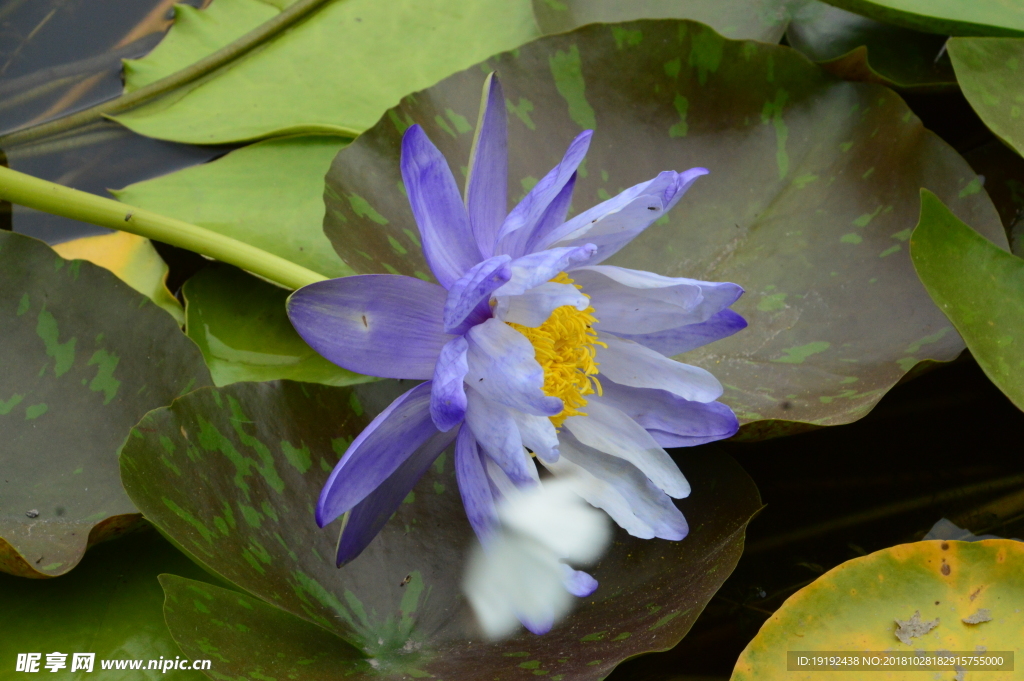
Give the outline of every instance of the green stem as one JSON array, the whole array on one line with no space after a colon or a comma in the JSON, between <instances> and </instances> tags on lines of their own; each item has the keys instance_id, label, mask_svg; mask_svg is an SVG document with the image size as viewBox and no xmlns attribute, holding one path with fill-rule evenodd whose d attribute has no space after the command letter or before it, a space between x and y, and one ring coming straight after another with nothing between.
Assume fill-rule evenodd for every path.
<instances>
[{"instance_id":1,"label":"green stem","mask_svg":"<svg viewBox=\"0 0 1024 681\"><path fill-rule=\"evenodd\" d=\"M237 59L297 22L329 0L299 0L284 11L238 39L183 69L134 91L68 116L0 136L0 147L7 148L67 130L117 114L144 103L189 83Z\"/></svg>"},{"instance_id":2,"label":"green stem","mask_svg":"<svg viewBox=\"0 0 1024 681\"><path fill-rule=\"evenodd\" d=\"M299 265L250 245L201 227L112 200L39 179L4 167L0 167L0 199L19 205L116 230L127 232L184 248L236 266L290 289L295 289L328 278Z\"/></svg>"}]
</instances>

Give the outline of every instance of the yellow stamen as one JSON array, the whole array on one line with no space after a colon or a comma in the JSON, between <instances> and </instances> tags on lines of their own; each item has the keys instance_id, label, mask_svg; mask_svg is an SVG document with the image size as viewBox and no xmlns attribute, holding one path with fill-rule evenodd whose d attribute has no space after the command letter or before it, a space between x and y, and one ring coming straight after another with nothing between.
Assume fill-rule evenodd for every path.
<instances>
[{"instance_id":1,"label":"yellow stamen","mask_svg":"<svg viewBox=\"0 0 1024 681\"><path fill-rule=\"evenodd\" d=\"M591 394L602 394L601 386L597 378L598 364L595 360L597 346L608 347L597 339L597 334L592 327L599 321L592 315L595 311L592 306L580 311L569 304L555 309L547 320L537 327L533 328L510 322L506 322L526 337L534 347L536 359L543 369L545 381L542 389L545 395L561 398L564 407L562 412L549 418L555 427L560 427L567 417L587 414L579 410L587 404L585 396ZM566 273L562 272L549 281L556 283L569 284L581 289Z\"/></svg>"}]
</instances>

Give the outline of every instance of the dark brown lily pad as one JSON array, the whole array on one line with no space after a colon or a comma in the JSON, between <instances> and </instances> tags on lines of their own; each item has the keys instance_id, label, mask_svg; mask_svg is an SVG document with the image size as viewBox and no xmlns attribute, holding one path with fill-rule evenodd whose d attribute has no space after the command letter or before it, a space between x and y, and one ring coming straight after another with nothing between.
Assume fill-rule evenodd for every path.
<instances>
[{"instance_id":1,"label":"dark brown lily pad","mask_svg":"<svg viewBox=\"0 0 1024 681\"><path fill-rule=\"evenodd\" d=\"M472 536L458 493L450 453L439 458L366 551L339 571L333 566L338 523L320 531L313 519L313 506L333 464L355 434L398 393L411 386L394 380L339 388L282 381L199 390L147 415L128 439L121 456L123 480L131 497L153 523L213 572L253 595L253 599L183 579L165 578L168 624L185 653L215 646L217 673L236 678L287 678L296 660L310 660L301 678L400 678L425 674L454 679L524 679L546 670L552 678L599 679L623 659L641 652L671 647L683 636L740 557L746 523L761 505L755 486L734 461L713 447L684 450L676 459L695 491L680 504L693 529L684 541L636 540L620 532L612 549L592 571L602 586L568 620L543 637L525 633L499 644L482 643L460 592L461 573ZM308 643L309 636L320 642L318 658Z\"/></svg>"},{"instance_id":2,"label":"dark brown lily pad","mask_svg":"<svg viewBox=\"0 0 1024 681\"><path fill-rule=\"evenodd\" d=\"M907 241L917 219L920 187L936 192L957 215L995 242L1006 244L999 218L975 173L953 149L924 127L897 95L882 86L837 81L789 47L723 39L707 26L685 21L660 20L585 27L567 34L542 38L409 97L337 156L327 178L325 231L341 256L356 272L426 273L411 212L399 186L399 139L409 124L420 123L446 156L458 179L469 156L472 131L452 129L445 117L455 114L475 121L482 78L493 68L501 77L510 113L510 196L515 199L559 160L567 143L584 127L597 130L576 186L573 208L578 212L662 170L703 166L710 170L660 224L655 224L607 263L670 275L740 283L748 291L733 308L750 322L742 333L678 357L712 371L727 387L723 398L746 423L767 420L837 426L860 418L919 361L954 359L965 346L950 323L932 303L910 263ZM761 426L763 436L793 425Z\"/></svg>"},{"instance_id":3,"label":"dark brown lily pad","mask_svg":"<svg viewBox=\"0 0 1024 681\"><path fill-rule=\"evenodd\" d=\"M35 578L59 576L75 567L90 544L125 532L139 522L139 513L121 487L116 453L132 427L148 410L165 405L188 390L212 384L198 348L180 331L173 317L106 270L83 260L65 261L41 241L8 232L0 232L0 428L3 438L0 463L0 571Z\"/></svg>"}]
</instances>

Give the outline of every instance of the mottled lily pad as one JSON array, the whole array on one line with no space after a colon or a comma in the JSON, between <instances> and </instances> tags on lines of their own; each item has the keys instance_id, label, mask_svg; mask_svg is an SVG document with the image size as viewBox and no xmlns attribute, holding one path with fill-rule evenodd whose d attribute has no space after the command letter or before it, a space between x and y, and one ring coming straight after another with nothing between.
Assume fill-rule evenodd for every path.
<instances>
[{"instance_id":1,"label":"mottled lily pad","mask_svg":"<svg viewBox=\"0 0 1024 681\"><path fill-rule=\"evenodd\" d=\"M240 381L263 381L283 378L334 385L346 385L376 380L338 367L317 354L296 332L289 321L285 309L285 302L289 292L230 266L215 264L202 270L187 281L182 289L186 304L186 334L196 342L203 354L215 384L219 386Z\"/></svg>"},{"instance_id":2,"label":"mottled lily pad","mask_svg":"<svg viewBox=\"0 0 1024 681\"><path fill-rule=\"evenodd\" d=\"M972 542L934 540L896 546L840 564L789 598L764 625L738 659L731 681L820 681L856 678L856 671L787 671L787 651L892 651L912 654L915 650L976 652L1019 651L1024 620L1024 544L1013 540L997 539ZM880 681L913 678L965 678L953 670L932 676L926 672L877 668L863 675ZM1021 674L965 668L966 678L1019 679Z\"/></svg>"},{"instance_id":3,"label":"mottled lily pad","mask_svg":"<svg viewBox=\"0 0 1024 681\"><path fill-rule=\"evenodd\" d=\"M539 26L545 34L568 31L590 23L611 23L642 19L688 19L709 25L719 33L733 39L749 39L776 44L781 39L794 12L799 10L807 0L631 0L627 3L620 0L532 0ZM629 34L621 33L623 41L632 40Z\"/></svg>"},{"instance_id":4,"label":"mottled lily pad","mask_svg":"<svg viewBox=\"0 0 1024 681\"><path fill-rule=\"evenodd\" d=\"M133 425L150 409L169 404L177 395L212 382L196 346L183 335L172 317L104 269L82 260L66 261L36 239L0 231L0 424L4 443L0 453L0 570L23 577L52 577L68 572L78 563L87 547L139 523L138 511L121 488L116 453Z\"/></svg>"},{"instance_id":5,"label":"mottled lily pad","mask_svg":"<svg viewBox=\"0 0 1024 681\"><path fill-rule=\"evenodd\" d=\"M327 3L302 22L208 78L201 79L166 96L116 117L117 121L142 135L175 141L208 144L255 139L279 134L321 132L354 136L370 126L404 94L429 85L496 52L511 49L539 35L529 0L347 0ZM181 10L164 46L131 65L126 75L128 91L170 74L221 47L278 13L275 4L258 0L218 0L206 11Z\"/></svg>"},{"instance_id":6,"label":"mottled lily pad","mask_svg":"<svg viewBox=\"0 0 1024 681\"><path fill-rule=\"evenodd\" d=\"M103 545L90 552L74 572L56 580L27 581L10 575L0 575L0 600L3 604L3 616L0 620L0 655L6 676L16 679L15 662L19 653L41 653L39 671L44 677L52 672L44 667L49 653L58 652L66 654L66 667L58 672L60 678L81 681L98 678L108 681L162 680L167 681L204 681L206 675L194 670L146 670L149 660L185 658L168 631L163 614L163 595L157 577L160 573L171 572L197 580L209 577L198 567L151 529ZM80 670L71 673L73 654L77 653L95 653L92 673ZM103 670L103 662L113 660L142 661L143 670L115 669ZM188 660L212 658L209 652L198 652Z\"/></svg>"},{"instance_id":7,"label":"mottled lily pad","mask_svg":"<svg viewBox=\"0 0 1024 681\"><path fill-rule=\"evenodd\" d=\"M297 660L310 660L302 678L403 678L431 674L438 678L527 679L542 671L562 679L600 679L625 657L673 646L686 631L734 566L742 550L745 524L760 505L756 488L735 462L715 448L688 449L676 458L695 491L679 503L693 529L684 541L638 540L621 533L610 551L592 571L602 585L568 620L544 637L525 633L497 645L482 642L460 592L461 572L473 535L464 514L449 453L439 457L367 550L339 571L333 566L339 523L320 531L314 522L313 505L337 458L366 423L411 382L385 381L348 387L279 382L238 384L196 391L146 416L131 435L121 453L122 477L130 495L151 521L210 570L268 604L166 577L168 624L187 654L211 644L217 648L217 672L235 678L285 678Z\"/></svg>"},{"instance_id":8,"label":"mottled lily pad","mask_svg":"<svg viewBox=\"0 0 1024 681\"><path fill-rule=\"evenodd\" d=\"M956 38L949 41L949 53L965 96L989 129L1024 157L1024 39L1004 38Z\"/></svg>"},{"instance_id":9,"label":"mottled lily pad","mask_svg":"<svg viewBox=\"0 0 1024 681\"><path fill-rule=\"evenodd\" d=\"M1005 36L1024 35L1024 6L1014 0L826 0L829 4L869 17L877 21L942 35L967 36Z\"/></svg>"},{"instance_id":10,"label":"mottled lily pad","mask_svg":"<svg viewBox=\"0 0 1024 681\"><path fill-rule=\"evenodd\" d=\"M972 354L990 379L1019 408L1024 409L1024 349L1020 341L1024 336L1024 260L993 244L956 217L931 193L923 192L920 221L911 238L911 253L916 270L937 305L949 318L966 342Z\"/></svg>"},{"instance_id":11,"label":"mottled lily pad","mask_svg":"<svg viewBox=\"0 0 1024 681\"><path fill-rule=\"evenodd\" d=\"M788 44L806 55L834 75L849 80L877 83L912 92L938 92L957 89L956 79L949 57L943 49L947 38L876 21L817 1L811 0L797 12L786 33Z\"/></svg>"},{"instance_id":12,"label":"mottled lily pad","mask_svg":"<svg viewBox=\"0 0 1024 681\"><path fill-rule=\"evenodd\" d=\"M958 215L995 242L1006 244L999 218L974 172L955 151L924 127L897 95L882 86L836 81L789 47L724 39L707 26L685 21L662 20L585 27L570 33L546 37L459 74L402 101L380 123L338 154L327 178L325 231L344 261L359 273L390 272L427 277L413 218L400 186L399 139L407 126L418 122L445 154L457 178L463 178L473 129L453 122L475 120L484 73L495 68L502 79L510 117L510 197L515 201L559 160L567 143L583 128L597 129L576 185L572 209L578 212L665 169L709 168L674 210L607 263L675 276L736 282L748 291L733 308L750 321L747 330L678 358L712 371L727 387L723 398L745 422L768 420L832 426L859 419L918 361L954 359L965 347L948 320L932 305L910 262L907 241L917 219L919 187L931 188ZM758 436L777 434L791 426L761 424Z\"/></svg>"}]
</instances>

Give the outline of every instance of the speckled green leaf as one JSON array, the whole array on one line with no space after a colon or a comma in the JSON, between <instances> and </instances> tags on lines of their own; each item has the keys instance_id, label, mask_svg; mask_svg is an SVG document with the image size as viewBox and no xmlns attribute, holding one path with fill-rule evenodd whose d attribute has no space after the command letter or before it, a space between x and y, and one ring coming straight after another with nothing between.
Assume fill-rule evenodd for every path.
<instances>
[{"instance_id":1,"label":"speckled green leaf","mask_svg":"<svg viewBox=\"0 0 1024 681\"><path fill-rule=\"evenodd\" d=\"M977 173L985 178L984 187L998 210L1010 242L1011 251L1017 255L1024 255L1024 158L996 138L964 154L965 158Z\"/></svg>"},{"instance_id":2,"label":"speckled green leaf","mask_svg":"<svg viewBox=\"0 0 1024 681\"><path fill-rule=\"evenodd\" d=\"M680 639L732 569L742 550L745 523L760 505L755 487L734 461L713 447L685 451L676 458L695 491L679 504L690 522L691 534L681 542L635 540L620 532L612 550L592 571L602 586L562 625L543 638L526 633L500 644L483 644L460 593L461 572L472 534L464 515L449 452L437 460L366 552L341 570L333 566L339 523L318 530L313 519L314 502L334 463L363 426L411 383L388 381L346 387L280 382L239 384L196 391L148 415L131 434L121 454L122 477L131 497L154 523L213 572L285 612L264 608L251 612L212 589L210 598L180 599L187 583L169 587L169 624L185 651L213 643L222 657L217 672L232 678L287 678L287 667L310 656L309 625L283 625L295 616L352 644L367 661L353 662L350 648L322 646L334 662L315 659L307 678L402 678L423 673L450 679L525 679L545 670L551 678L600 679L620 660L644 651L668 648ZM260 642L275 638L273 649Z\"/></svg>"},{"instance_id":3,"label":"speckled green leaf","mask_svg":"<svg viewBox=\"0 0 1024 681\"><path fill-rule=\"evenodd\" d=\"M3 438L0 453L0 567L2 571L29 577L54 577L74 568L90 544L117 534L139 521L138 511L121 488L116 453L133 425L150 409L169 404L175 396L212 382L196 346L182 334L172 317L107 270L82 260L66 261L40 241L8 232L0 232L0 432Z\"/></svg>"},{"instance_id":4,"label":"speckled green leaf","mask_svg":"<svg viewBox=\"0 0 1024 681\"><path fill-rule=\"evenodd\" d=\"M620 0L532 0L540 29L545 33L558 33L574 29L589 23L604 22L609 23L643 19L688 19L707 24L721 34L734 39L749 39L775 43L781 39L792 16L808 0L631 0L627 3ZM623 32L622 39L627 42L632 38Z\"/></svg>"},{"instance_id":5,"label":"speckled green leaf","mask_svg":"<svg viewBox=\"0 0 1024 681\"><path fill-rule=\"evenodd\" d=\"M797 12L786 33L788 44L820 64L826 70L843 79L883 84L897 89L918 92L944 91L956 88L956 79L948 56L944 51L945 37L882 23L817 1L811 0Z\"/></svg>"},{"instance_id":6,"label":"speckled green leaf","mask_svg":"<svg viewBox=\"0 0 1024 681\"><path fill-rule=\"evenodd\" d=\"M162 139L203 144L230 142L290 133L326 132L354 136L374 124L383 112L405 94L429 85L496 52L511 49L539 35L529 0L347 0L327 3L312 16L220 72L115 118L138 133ZM206 11L180 11L170 34L174 55L159 50L132 65L127 74L127 89L172 73L188 62L207 55L278 12L263 0L219 0Z\"/></svg>"},{"instance_id":7,"label":"speckled green leaf","mask_svg":"<svg viewBox=\"0 0 1024 681\"><path fill-rule=\"evenodd\" d=\"M286 379L335 385L345 385L364 382L374 379L350 372L325 360L302 340L289 322L285 309L285 301L289 292L227 265L215 264L204 269L188 280L183 288L186 305L186 334L197 343L217 386L242 381L260 381Z\"/></svg>"},{"instance_id":8,"label":"speckled green leaf","mask_svg":"<svg viewBox=\"0 0 1024 681\"><path fill-rule=\"evenodd\" d=\"M421 255L411 211L399 188L399 139L408 124L419 122L446 156L461 183L473 133L450 128L449 114L475 120L481 84L489 68L500 72L510 114L510 196L515 199L559 160L567 143L583 128L597 126L588 157L576 185L572 210L580 211L660 171L700 166L710 169L670 213L608 262L671 276L738 282L747 292L734 308L750 322L747 330L679 358L711 370L727 387L723 399L746 421L776 420L834 426L860 418L919 360L953 360L964 347L952 326L932 304L911 266L906 242L916 221L919 187L928 187L944 198L956 213L992 239L1005 239L998 217L977 176L957 153L924 127L897 95L882 86L836 81L791 48L723 39L705 25L667 20L584 27L569 34L546 37L459 74L405 100L372 129L338 154L327 179L325 231L344 261L360 273L392 271L417 276L428 271ZM758 435L782 432L773 425L761 425ZM631 43L619 40L624 30L640 38Z\"/></svg>"},{"instance_id":9,"label":"speckled green leaf","mask_svg":"<svg viewBox=\"0 0 1024 681\"><path fill-rule=\"evenodd\" d=\"M830 4L871 18L882 22L942 35L969 36L990 36L1024 35L1024 6L1017 0L825 0Z\"/></svg>"},{"instance_id":10,"label":"speckled green leaf","mask_svg":"<svg viewBox=\"0 0 1024 681\"><path fill-rule=\"evenodd\" d=\"M350 275L352 271L337 257L321 230L324 208L322 199L323 179L333 157L346 141L334 136L301 136L269 140L241 148L218 160L131 185L114 193L119 200L200 226L253 245L329 277Z\"/></svg>"},{"instance_id":11,"label":"speckled green leaf","mask_svg":"<svg viewBox=\"0 0 1024 681\"><path fill-rule=\"evenodd\" d=\"M987 375L1019 408L1024 409L1024 279L1024 260L1009 253L977 233L952 213L932 193L922 192L921 217L911 239L911 252L918 274L938 307L946 314L965 340L969 349Z\"/></svg>"},{"instance_id":12,"label":"speckled green leaf","mask_svg":"<svg viewBox=\"0 0 1024 681\"><path fill-rule=\"evenodd\" d=\"M990 130L1024 156L1024 39L1008 38L956 38L949 41L948 49L958 78L965 96Z\"/></svg>"},{"instance_id":13,"label":"speckled green leaf","mask_svg":"<svg viewBox=\"0 0 1024 681\"><path fill-rule=\"evenodd\" d=\"M3 678L34 678L14 671L18 653L42 653L38 676L47 677L53 673L45 668L47 653L60 652L66 654L66 667L52 676L62 680L85 681L98 678L107 681L203 681L207 678L197 670L146 670L149 660L186 658L168 632L162 609L164 597L156 576L167 571L197 579L210 577L150 528L144 532L133 534L90 551L74 572L56 580L29 581L8 575L0 575L0 601L3 605L3 616L0 620L0 661ZM78 671L71 673L72 653L96 654L92 672ZM144 668L140 670L102 670L104 660L141 660ZM198 653L190 659L211 659L211 654Z\"/></svg>"}]
</instances>

